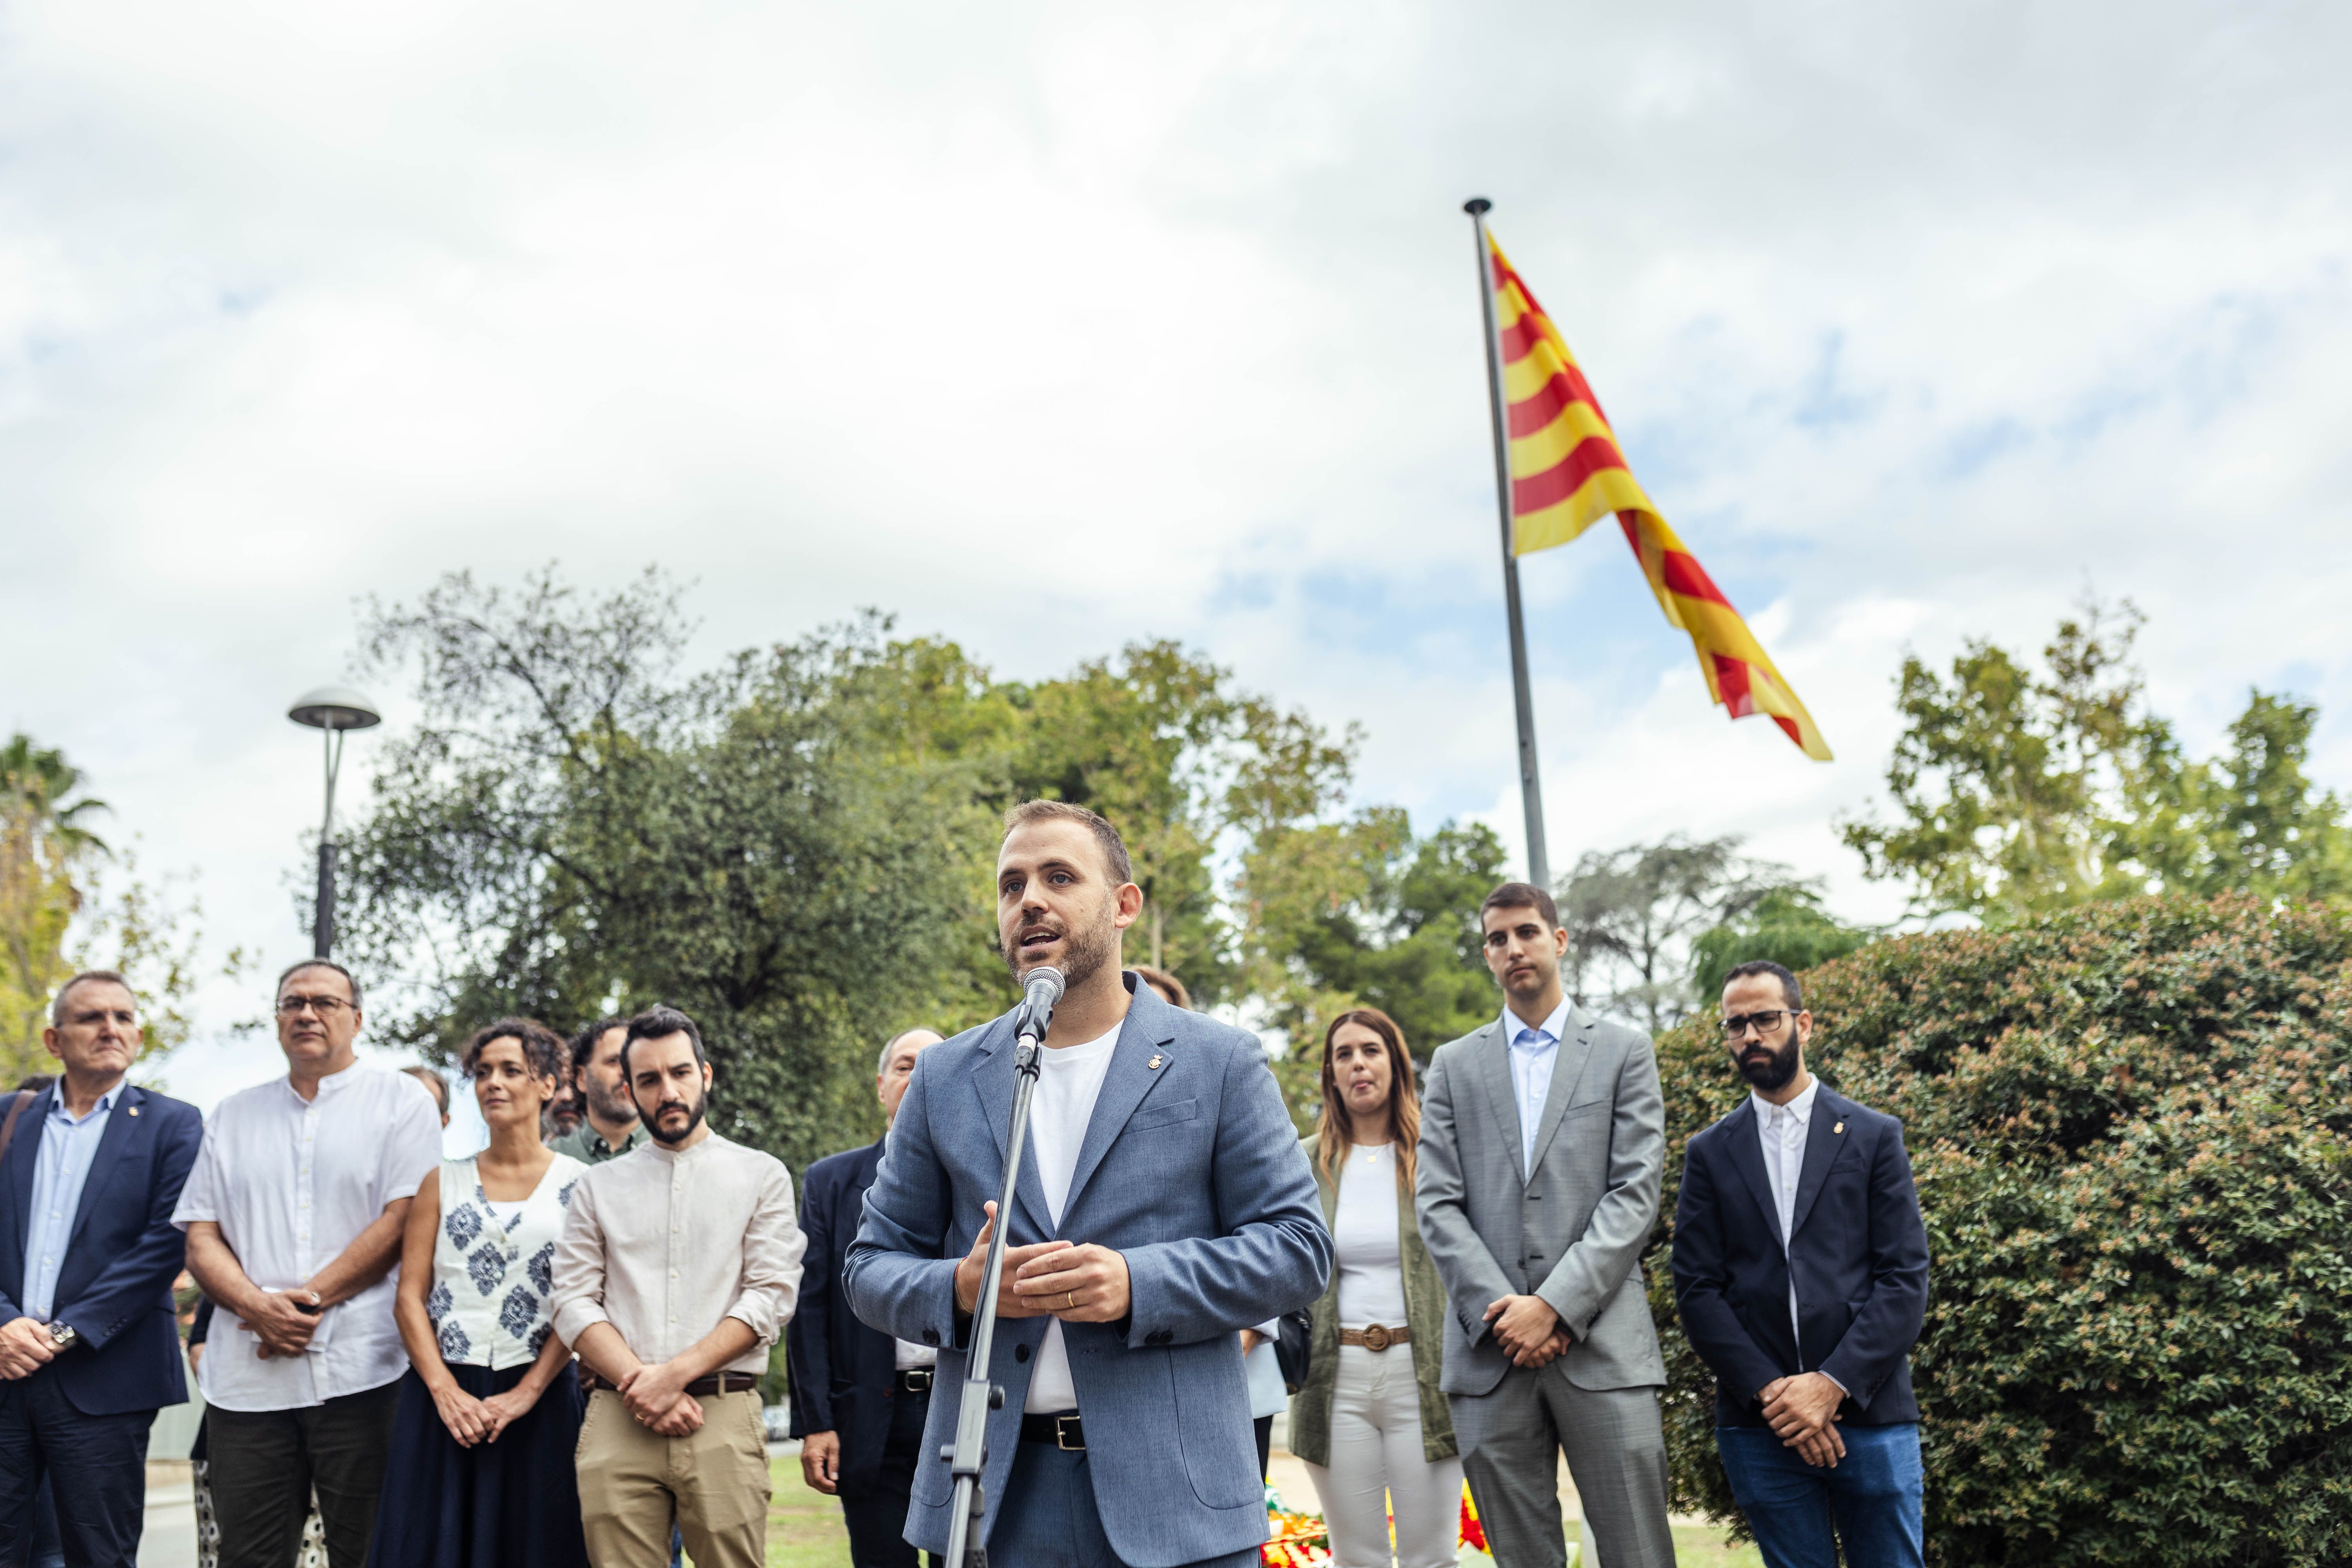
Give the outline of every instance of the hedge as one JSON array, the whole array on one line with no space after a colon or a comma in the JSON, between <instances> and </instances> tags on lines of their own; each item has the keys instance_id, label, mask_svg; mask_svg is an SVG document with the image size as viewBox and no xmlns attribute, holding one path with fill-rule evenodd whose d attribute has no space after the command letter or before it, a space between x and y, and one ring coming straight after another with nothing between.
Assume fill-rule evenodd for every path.
<instances>
[{"instance_id":1,"label":"hedge","mask_svg":"<svg viewBox=\"0 0 2352 1568\"><path fill-rule=\"evenodd\" d=\"M1842 1093L1903 1119L1932 1251L1931 1305L1913 1369L1923 1415L1929 1563L1942 1568L1985 1564L2313 1565L2352 1562L2352 917L2321 908L2277 911L2251 900L2137 900L2092 906L2012 930L1916 935L1878 942L1806 975L1813 1071ZM1712 1439L1711 1377L1676 1329L1666 1253L1684 1143L1746 1095L1705 1012L1658 1042L1670 1140L1662 1220L1644 1266L1670 1375L1664 1410L1677 1507L1739 1525Z\"/></svg>"}]
</instances>

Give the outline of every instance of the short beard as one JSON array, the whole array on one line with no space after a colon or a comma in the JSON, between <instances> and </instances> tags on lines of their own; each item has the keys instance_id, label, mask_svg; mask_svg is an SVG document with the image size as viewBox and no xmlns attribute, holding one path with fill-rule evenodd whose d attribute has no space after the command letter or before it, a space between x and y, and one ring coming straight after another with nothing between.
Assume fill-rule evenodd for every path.
<instances>
[{"instance_id":1,"label":"short beard","mask_svg":"<svg viewBox=\"0 0 2352 1568\"><path fill-rule=\"evenodd\" d=\"M1742 1075L1751 1085L1767 1091L1776 1091L1793 1080L1800 1065L1800 1051L1793 1037L1785 1049L1777 1049L1766 1045L1767 1060L1752 1063L1747 1058L1748 1048L1744 1047L1737 1064Z\"/></svg>"},{"instance_id":2,"label":"short beard","mask_svg":"<svg viewBox=\"0 0 2352 1568\"><path fill-rule=\"evenodd\" d=\"M1065 931L1066 953L1062 966L1066 989L1074 990L1100 972L1112 959L1118 947L1118 933L1115 921L1116 903L1106 898L1098 919L1085 927L1073 927ZM1027 971L1020 964L1017 939L1015 946L1003 956L1017 985L1024 981Z\"/></svg>"},{"instance_id":3,"label":"short beard","mask_svg":"<svg viewBox=\"0 0 2352 1568\"><path fill-rule=\"evenodd\" d=\"M589 1112L609 1123L624 1123L643 1119L637 1106L625 1089L616 1094L608 1095L600 1084L592 1079L582 1090Z\"/></svg>"},{"instance_id":4,"label":"short beard","mask_svg":"<svg viewBox=\"0 0 2352 1568\"><path fill-rule=\"evenodd\" d=\"M703 1124L707 1116L707 1094L694 1104L688 1121L683 1129L672 1134L660 1126L659 1120L663 1108L658 1108L654 1115L642 1118L643 1125L653 1139L666 1146L676 1146L692 1135L696 1129Z\"/></svg>"}]
</instances>

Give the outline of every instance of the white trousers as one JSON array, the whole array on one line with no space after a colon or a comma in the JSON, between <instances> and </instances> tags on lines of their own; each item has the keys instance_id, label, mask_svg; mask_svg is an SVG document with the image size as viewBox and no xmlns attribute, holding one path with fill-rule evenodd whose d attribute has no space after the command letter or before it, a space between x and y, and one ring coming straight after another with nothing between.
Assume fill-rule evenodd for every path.
<instances>
[{"instance_id":1,"label":"white trousers","mask_svg":"<svg viewBox=\"0 0 2352 1568\"><path fill-rule=\"evenodd\" d=\"M1322 1503L1336 1568L1390 1568L1390 1519L1393 1510L1396 1568L1454 1568L1465 1474L1460 1459L1425 1460L1413 1363L1409 1345L1379 1352L1346 1344L1340 1345L1330 1427L1330 1466L1307 1466Z\"/></svg>"}]
</instances>

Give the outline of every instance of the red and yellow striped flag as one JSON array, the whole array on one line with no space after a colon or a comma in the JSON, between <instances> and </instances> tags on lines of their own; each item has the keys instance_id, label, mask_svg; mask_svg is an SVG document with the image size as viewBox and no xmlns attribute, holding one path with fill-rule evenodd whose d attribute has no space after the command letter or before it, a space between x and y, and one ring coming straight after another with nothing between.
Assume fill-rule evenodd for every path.
<instances>
[{"instance_id":1,"label":"red and yellow striped flag","mask_svg":"<svg viewBox=\"0 0 2352 1568\"><path fill-rule=\"evenodd\" d=\"M1723 594L1669 527L1632 474L1589 385L1556 328L1488 235L1508 420L1515 554L1521 555L1571 542L1604 513L1614 511L1667 620L1691 637L1712 696L1736 718L1766 713L1811 757L1828 762L1832 754L1807 711Z\"/></svg>"}]
</instances>

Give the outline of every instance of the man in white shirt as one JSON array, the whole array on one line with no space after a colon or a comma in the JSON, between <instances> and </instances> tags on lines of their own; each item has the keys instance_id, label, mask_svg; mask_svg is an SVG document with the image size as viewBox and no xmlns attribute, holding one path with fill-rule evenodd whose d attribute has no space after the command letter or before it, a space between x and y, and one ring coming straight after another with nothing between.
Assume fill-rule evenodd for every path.
<instances>
[{"instance_id":1,"label":"man in white shirt","mask_svg":"<svg viewBox=\"0 0 2352 1568\"><path fill-rule=\"evenodd\" d=\"M1667 1472L1657 1392L1665 1379L1639 1261L1658 1216L1664 1159L1664 1108L1654 1055L1647 1036L1573 1008L1563 993L1559 966L1568 941L1549 893L1526 883L1507 883L1488 895L1480 910L1484 954L1505 995L1500 1019L1437 1049L1429 1069L1417 1154L1416 1202L1422 1237L1449 1297L1442 1375L1468 1482L1498 1562L1558 1568L1566 1559L1556 1477L1564 1452L1583 1505L1586 1538L1606 1568L1670 1568L1675 1558L1666 1512Z\"/></svg>"},{"instance_id":2,"label":"man in white shirt","mask_svg":"<svg viewBox=\"0 0 2352 1568\"><path fill-rule=\"evenodd\" d=\"M816 1161L803 1172L800 1224L808 1240L798 1310L787 1331L793 1434L802 1438L801 1465L810 1488L841 1498L853 1568L918 1568L917 1552L903 1539L915 1473L923 1461L922 1435L934 1386L937 1351L931 1346L893 1339L857 1321L840 1289L842 1269L894 1121L921 1052L942 1039L933 1029L913 1028L896 1035L882 1047L875 1088L887 1121L884 1139Z\"/></svg>"},{"instance_id":3,"label":"man in white shirt","mask_svg":"<svg viewBox=\"0 0 2352 1568\"><path fill-rule=\"evenodd\" d=\"M332 1568L359 1568L366 1560L405 1357L393 1314L397 1259L409 1201L442 1154L438 1111L426 1088L404 1073L358 1064L353 1043L362 1022L360 985L341 965L315 958L293 965L278 980L274 1011L288 1075L226 1098L215 1111L173 1219L187 1235L187 1268L218 1309L198 1376L208 1407L209 1481L221 1533L219 1568L283 1568L292 1562L315 1489Z\"/></svg>"},{"instance_id":4,"label":"man in white shirt","mask_svg":"<svg viewBox=\"0 0 2352 1568\"><path fill-rule=\"evenodd\" d=\"M1144 903L1117 829L1093 812L1063 802L1030 801L1010 813L997 861L997 921L1002 950L1017 980L1044 964L1060 968L1068 985L1045 1034L1013 1214L996 1217L1014 1087L1015 1037L1010 1015L923 1052L891 1131L845 1272L850 1305L874 1329L937 1349L947 1391L961 1387L992 1225L1010 1226L989 1375L1006 1397L989 1415L979 1536L992 1561L1030 1568L1069 1563L1239 1568L1257 1562L1265 1534L1263 1482L1255 1462L1239 1331L1310 1304L1324 1290L1332 1254L1315 1185L1256 1037L1170 1005L1120 964L1122 935ZM949 1543L954 1480L949 1464L928 1458L917 1474L905 1538L936 1553ZM930 1408L925 1452L953 1446L960 1400L945 1392Z\"/></svg>"},{"instance_id":5,"label":"man in white shirt","mask_svg":"<svg viewBox=\"0 0 2352 1568\"><path fill-rule=\"evenodd\" d=\"M587 1367L591 1395L576 1458L588 1555L597 1568L647 1568L665 1560L675 1527L698 1568L761 1568L771 1486L758 1384L795 1304L805 1240L794 1218L791 1177L774 1157L716 1135L707 1119L712 1072L698 1026L681 1011L659 1005L630 1020L621 1050L625 1074L651 1139L639 1148L593 1168L575 1184L553 1264L554 1328Z\"/></svg>"}]
</instances>

